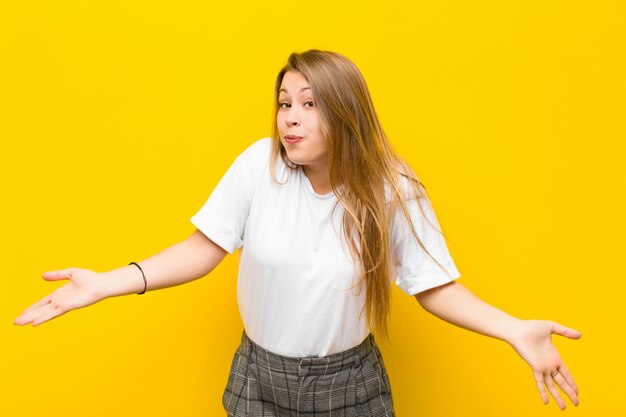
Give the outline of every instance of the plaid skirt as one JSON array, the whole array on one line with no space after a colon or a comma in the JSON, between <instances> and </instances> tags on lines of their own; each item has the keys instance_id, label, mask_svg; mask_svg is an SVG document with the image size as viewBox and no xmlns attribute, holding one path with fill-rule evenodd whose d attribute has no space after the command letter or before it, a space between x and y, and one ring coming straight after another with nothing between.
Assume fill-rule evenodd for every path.
<instances>
[{"instance_id":1,"label":"plaid skirt","mask_svg":"<svg viewBox=\"0 0 626 417\"><path fill-rule=\"evenodd\" d=\"M394 412L390 384L381 354L371 334L359 345L346 351L323 357L304 357L298 358L282 356L266 350L252 342L244 331L240 345L234 355L227 385L222 398L223 405L228 415L234 417L281 417L285 416L296 417L322 416L333 417L394 417Z\"/></svg>"}]
</instances>

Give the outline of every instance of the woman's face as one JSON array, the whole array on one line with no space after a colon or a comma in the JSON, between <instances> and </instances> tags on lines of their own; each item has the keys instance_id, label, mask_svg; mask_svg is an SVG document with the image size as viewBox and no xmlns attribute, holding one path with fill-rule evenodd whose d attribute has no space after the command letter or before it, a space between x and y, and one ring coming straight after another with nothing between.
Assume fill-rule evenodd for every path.
<instances>
[{"instance_id":1,"label":"woman's face","mask_svg":"<svg viewBox=\"0 0 626 417\"><path fill-rule=\"evenodd\" d=\"M312 168L325 168L327 164L327 146L321 130L321 118L309 84L302 74L298 72L287 71L282 80L279 95L279 109L277 115L277 122L280 139L286 151L289 160L294 163Z\"/></svg>"}]
</instances>

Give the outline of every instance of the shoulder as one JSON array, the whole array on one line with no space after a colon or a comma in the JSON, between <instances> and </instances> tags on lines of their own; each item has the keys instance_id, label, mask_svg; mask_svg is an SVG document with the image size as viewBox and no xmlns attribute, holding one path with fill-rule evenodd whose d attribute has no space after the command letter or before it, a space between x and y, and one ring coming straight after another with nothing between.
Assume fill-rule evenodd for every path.
<instances>
[{"instance_id":1,"label":"shoulder","mask_svg":"<svg viewBox=\"0 0 626 417\"><path fill-rule=\"evenodd\" d=\"M271 138L267 137L255 141L242 151L236 158L233 164L236 169L244 172L252 178L256 177L268 166L271 153Z\"/></svg>"},{"instance_id":2,"label":"shoulder","mask_svg":"<svg viewBox=\"0 0 626 417\"><path fill-rule=\"evenodd\" d=\"M258 181L262 178L270 177L270 161L272 156L273 140L270 136L257 140L250 145L237 157L236 164L244 170L251 177ZM291 170L284 164L282 158L278 157L275 162L274 170L276 178L281 182L286 180L289 176Z\"/></svg>"},{"instance_id":3,"label":"shoulder","mask_svg":"<svg viewBox=\"0 0 626 417\"><path fill-rule=\"evenodd\" d=\"M395 185L391 183L391 180L385 183L385 198L388 203L399 203L399 199L401 198L406 201L419 200L427 199L427 194L424 186L415 172L408 167L398 167L396 172L397 174Z\"/></svg>"},{"instance_id":4,"label":"shoulder","mask_svg":"<svg viewBox=\"0 0 626 417\"><path fill-rule=\"evenodd\" d=\"M271 153L272 138L266 137L253 142L238 155L231 166L232 175L252 190L256 188L261 181L269 172L269 164Z\"/></svg>"},{"instance_id":5,"label":"shoulder","mask_svg":"<svg viewBox=\"0 0 626 417\"><path fill-rule=\"evenodd\" d=\"M247 147L236 159L240 160L245 163L253 163L261 161L262 162L269 160L271 152L271 143L272 139L269 137L268 137L257 140Z\"/></svg>"}]
</instances>

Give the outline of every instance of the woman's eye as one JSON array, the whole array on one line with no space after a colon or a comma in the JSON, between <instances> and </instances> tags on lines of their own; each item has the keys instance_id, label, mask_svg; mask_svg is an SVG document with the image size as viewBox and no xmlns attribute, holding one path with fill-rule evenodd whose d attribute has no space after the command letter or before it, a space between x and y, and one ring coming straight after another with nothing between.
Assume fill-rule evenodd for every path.
<instances>
[{"instance_id":1,"label":"woman's eye","mask_svg":"<svg viewBox=\"0 0 626 417\"><path fill-rule=\"evenodd\" d=\"M291 104L286 102L283 102L279 103L279 108L283 109L288 108L292 105ZM314 106L314 105L313 101L308 101L304 103L304 106L307 107L307 106L310 108Z\"/></svg>"}]
</instances>

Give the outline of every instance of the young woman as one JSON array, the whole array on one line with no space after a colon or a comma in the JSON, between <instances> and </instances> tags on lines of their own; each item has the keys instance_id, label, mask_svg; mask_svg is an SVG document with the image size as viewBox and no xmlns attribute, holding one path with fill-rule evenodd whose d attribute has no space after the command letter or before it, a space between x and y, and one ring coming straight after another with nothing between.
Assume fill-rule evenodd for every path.
<instances>
[{"instance_id":1,"label":"young woman","mask_svg":"<svg viewBox=\"0 0 626 417\"><path fill-rule=\"evenodd\" d=\"M14 323L38 325L70 311L110 297L179 285L209 274L227 254L242 248L238 281L238 300L245 331L234 357L222 402L229 416L273 415L394 416L390 382L372 331L386 338L392 281L431 313L452 324L508 342L531 367L542 399L547 404L549 391L561 409L566 408L557 386L577 405L577 385L551 342L552 333L576 339L581 333L550 321L519 320L480 300L454 279L460 276L438 228L438 222L423 184L393 149L378 120L365 81L356 66L344 56L332 52L313 50L291 55L279 73L275 85L275 120L272 137L253 142L233 163L201 209L190 219L197 229L189 238L143 261L103 273L77 268L47 272L42 277L47 280L69 279L67 284L28 308Z\"/></svg>"}]
</instances>

